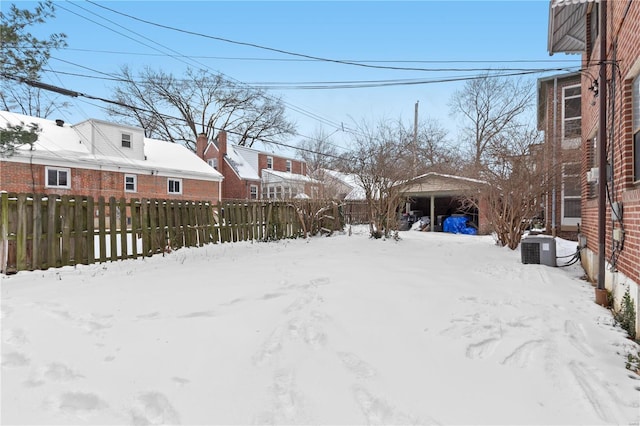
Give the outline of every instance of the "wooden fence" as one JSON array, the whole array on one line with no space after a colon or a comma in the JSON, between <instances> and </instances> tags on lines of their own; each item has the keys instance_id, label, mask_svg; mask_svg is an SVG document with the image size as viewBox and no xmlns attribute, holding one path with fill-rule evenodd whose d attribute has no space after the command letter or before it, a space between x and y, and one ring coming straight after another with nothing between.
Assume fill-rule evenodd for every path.
<instances>
[{"instance_id":1,"label":"wooden fence","mask_svg":"<svg viewBox=\"0 0 640 426\"><path fill-rule=\"evenodd\" d=\"M102 196L96 201L91 197L67 195L17 194L4 192L0 194L0 272L5 273L81 264L87 264L148 256L184 247L198 247L206 244L252 240L265 241L304 236L314 233L313 229L331 232L343 228L342 207L335 202L323 202L321 209L319 202L310 200L282 201L238 201L213 204L205 201L111 198L107 201Z\"/></svg>"}]
</instances>

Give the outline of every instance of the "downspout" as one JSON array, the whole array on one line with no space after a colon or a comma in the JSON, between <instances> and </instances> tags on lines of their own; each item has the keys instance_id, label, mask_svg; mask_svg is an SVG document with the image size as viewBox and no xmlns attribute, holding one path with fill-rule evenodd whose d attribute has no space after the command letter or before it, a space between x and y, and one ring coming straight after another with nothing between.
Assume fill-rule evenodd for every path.
<instances>
[{"instance_id":1,"label":"downspout","mask_svg":"<svg viewBox=\"0 0 640 426\"><path fill-rule=\"evenodd\" d=\"M553 101L552 126L553 126L552 135L552 167L551 172L553 173L552 186L551 221L552 236L556 238L557 234L556 211L557 210L556 189L557 184L556 155L558 137L557 132L557 109L558 105L557 82L557 77L554 77L553 94L554 92Z\"/></svg>"},{"instance_id":2,"label":"downspout","mask_svg":"<svg viewBox=\"0 0 640 426\"><path fill-rule=\"evenodd\" d=\"M596 303L605 306L607 302L605 283L605 253L606 231L606 197L607 175L606 140L607 108L607 70L606 66L607 54L607 0L600 0L600 40L599 89L599 102L598 157L599 161L598 186L598 278L596 292Z\"/></svg>"}]
</instances>

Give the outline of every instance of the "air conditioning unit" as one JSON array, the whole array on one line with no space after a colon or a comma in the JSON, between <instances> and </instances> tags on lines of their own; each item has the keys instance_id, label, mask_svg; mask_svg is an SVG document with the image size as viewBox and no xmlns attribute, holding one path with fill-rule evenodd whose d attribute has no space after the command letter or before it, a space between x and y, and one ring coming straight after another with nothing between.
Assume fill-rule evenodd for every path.
<instances>
[{"instance_id":1,"label":"air conditioning unit","mask_svg":"<svg viewBox=\"0 0 640 426\"><path fill-rule=\"evenodd\" d=\"M598 167L593 167L595 168L592 168L588 171L586 176L588 184L589 183L595 183L598 181L599 171Z\"/></svg>"},{"instance_id":2,"label":"air conditioning unit","mask_svg":"<svg viewBox=\"0 0 640 426\"><path fill-rule=\"evenodd\" d=\"M539 264L556 267L556 243L555 238L548 236L528 236L523 238L520 245L521 249L521 259L523 264Z\"/></svg>"}]
</instances>

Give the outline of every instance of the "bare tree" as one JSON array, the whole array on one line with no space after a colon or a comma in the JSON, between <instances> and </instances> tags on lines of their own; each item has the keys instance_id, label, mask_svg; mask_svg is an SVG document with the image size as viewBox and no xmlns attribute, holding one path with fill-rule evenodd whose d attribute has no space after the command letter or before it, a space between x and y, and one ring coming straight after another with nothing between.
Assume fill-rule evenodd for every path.
<instances>
[{"instance_id":1,"label":"bare tree","mask_svg":"<svg viewBox=\"0 0 640 426\"><path fill-rule=\"evenodd\" d=\"M4 110L16 112L33 117L48 118L55 112L67 108L70 104L65 101L59 101L58 97L50 98L44 94L42 90L28 85L17 83L12 80L7 80L3 79L0 92L0 104Z\"/></svg>"},{"instance_id":2,"label":"bare tree","mask_svg":"<svg viewBox=\"0 0 640 426\"><path fill-rule=\"evenodd\" d=\"M319 170L326 169L330 169L335 167L338 162L339 156L338 150L331 139L332 134L328 134L323 127L317 127L312 136L302 139L298 145L298 156L306 162L309 175L315 176Z\"/></svg>"},{"instance_id":3,"label":"bare tree","mask_svg":"<svg viewBox=\"0 0 640 426\"><path fill-rule=\"evenodd\" d=\"M504 131L499 135L501 149L493 148L491 166L482 168L482 178L485 183L477 185L478 194L471 194L464 199L464 204L475 207L484 214L492 227L498 244L513 249L517 248L523 234L530 224L530 220L541 213L543 197L549 190L553 175L558 172L550 164L546 166L543 158L542 135L532 126L529 127L515 128L508 132Z\"/></svg>"},{"instance_id":4,"label":"bare tree","mask_svg":"<svg viewBox=\"0 0 640 426\"><path fill-rule=\"evenodd\" d=\"M14 4L9 7L7 13L0 11L0 52L2 56L1 67L2 79L0 87L0 103L3 109L37 117L47 118L54 110L67 107L67 103L44 97L41 89L28 86L20 82L20 79L38 79L43 66L49 61L51 49L66 47L66 35L62 33L53 34L45 39L36 37L27 31L28 27L44 23L55 16L55 9L52 1L39 2L34 10L20 9Z\"/></svg>"},{"instance_id":5,"label":"bare tree","mask_svg":"<svg viewBox=\"0 0 640 426\"><path fill-rule=\"evenodd\" d=\"M227 131L231 140L240 145L250 146L258 139L266 141L275 140L294 133L294 125L286 120L284 112L284 105L280 99L269 96L263 91L229 81L220 75L213 75L204 71L187 70L184 78L178 78L173 75L147 68L136 76L128 67L124 66L120 71L121 84L114 89L113 96L121 105L111 107L108 113L126 123L141 126L144 130L147 137L159 138L184 144L194 151L196 137L203 132L209 139L213 139L218 130L223 129Z\"/></svg>"},{"instance_id":6,"label":"bare tree","mask_svg":"<svg viewBox=\"0 0 640 426\"><path fill-rule=\"evenodd\" d=\"M473 165L477 174L482 168L496 153L501 151L501 135L510 130L521 126L520 119L532 104L534 99L534 85L522 79L518 79L502 77L493 77L487 73L480 78L467 81L462 89L455 92L450 100L451 115L460 118L463 124L462 131L465 153Z\"/></svg>"},{"instance_id":7,"label":"bare tree","mask_svg":"<svg viewBox=\"0 0 640 426\"><path fill-rule=\"evenodd\" d=\"M449 139L447 130L440 125L435 119L426 119L418 122L417 129L417 134L415 134L414 124L409 126L398 120L398 126L402 145L408 156L415 156L411 161L411 166L414 171L416 176L429 172L454 173L458 171L460 166L463 162L457 148L453 146Z\"/></svg>"},{"instance_id":8,"label":"bare tree","mask_svg":"<svg viewBox=\"0 0 640 426\"><path fill-rule=\"evenodd\" d=\"M388 237L398 228L398 209L404 201L402 189L405 182L412 177L411 160L401 140L402 131L399 127L383 122L373 127L365 123L358 126L357 132L354 132L354 149L351 157L346 164L349 172L356 174L360 184L363 189L368 209L370 230L371 236L375 238Z\"/></svg>"}]
</instances>

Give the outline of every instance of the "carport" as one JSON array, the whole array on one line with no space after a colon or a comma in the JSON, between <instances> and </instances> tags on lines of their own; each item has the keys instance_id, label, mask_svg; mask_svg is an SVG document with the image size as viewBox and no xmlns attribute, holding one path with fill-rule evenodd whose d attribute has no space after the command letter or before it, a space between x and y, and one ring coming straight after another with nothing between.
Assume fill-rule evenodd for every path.
<instances>
[{"instance_id":1,"label":"carport","mask_svg":"<svg viewBox=\"0 0 640 426\"><path fill-rule=\"evenodd\" d=\"M478 194L478 187L487 183L479 180L431 172L412 179L407 183L403 192L407 199L407 213L414 212L422 212L422 214L430 217L431 231L441 231L443 222L446 217L458 214L467 215L472 223L477 227L480 233L484 233L487 225L483 215L475 208L464 208L461 201L461 197Z\"/></svg>"}]
</instances>

